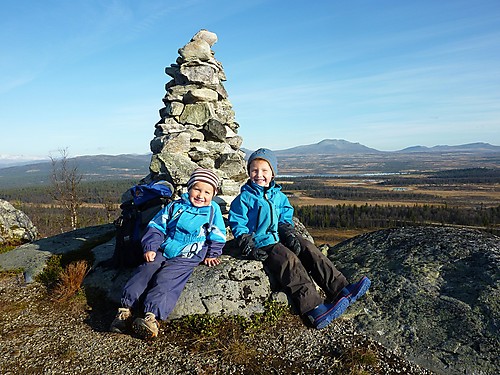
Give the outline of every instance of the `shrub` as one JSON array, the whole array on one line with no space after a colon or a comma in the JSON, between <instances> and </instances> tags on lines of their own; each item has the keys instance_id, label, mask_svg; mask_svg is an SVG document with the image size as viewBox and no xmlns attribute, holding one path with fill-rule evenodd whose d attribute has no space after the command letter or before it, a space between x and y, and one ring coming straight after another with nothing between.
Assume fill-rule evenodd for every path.
<instances>
[{"instance_id":1,"label":"shrub","mask_svg":"<svg viewBox=\"0 0 500 375\"><path fill-rule=\"evenodd\" d=\"M52 299L58 302L62 302L67 300L76 294L80 289L84 279L87 274L89 269L87 261L80 260L69 264L60 275L59 278L52 291Z\"/></svg>"}]
</instances>

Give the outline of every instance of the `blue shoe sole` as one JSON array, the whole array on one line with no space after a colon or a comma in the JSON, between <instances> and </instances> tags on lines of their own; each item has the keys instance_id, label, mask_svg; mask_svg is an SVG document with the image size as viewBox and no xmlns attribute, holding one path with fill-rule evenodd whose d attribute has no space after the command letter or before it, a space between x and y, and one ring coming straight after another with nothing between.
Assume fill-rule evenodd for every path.
<instances>
[{"instance_id":1,"label":"blue shoe sole","mask_svg":"<svg viewBox=\"0 0 500 375\"><path fill-rule=\"evenodd\" d=\"M356 288L352 291L350 295L344 296L349 300L350 304L352 304L359 298L365 294L369 288L371 284L371 281L365 276L356 284Z\"/></svg>"},{"instance_id":2,"label":"blue shoe sole","mask_svg":"<svg viewBox=\"0 0 500 375\"><path fill-rule=\"evenodd\" d=\"M333 307L329 310L323 314L325 316L319 321L315 321L315 328L319 330L324 328L330 324L334 320L344 313L347 308L348 308L349 304L349 300L345 297L341 297Z\"/></svg>"}]
</instances>

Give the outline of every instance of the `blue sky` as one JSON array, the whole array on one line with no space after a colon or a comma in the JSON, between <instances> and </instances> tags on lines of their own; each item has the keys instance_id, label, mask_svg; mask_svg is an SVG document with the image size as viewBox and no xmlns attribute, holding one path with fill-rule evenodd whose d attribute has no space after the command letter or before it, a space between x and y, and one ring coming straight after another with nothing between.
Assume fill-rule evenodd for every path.
<instances>
[{"instance_id":1,"label":"blue sky","mask_svg":"<svg viewBox=\"0 0 500 375\"><path fill-rule=\"evenodd\" d=\"M386 151L417 145L459 144L485 142L500 146L500 2L496 0L433 0L403 1L399 0L247 1L222 0L218 1L188 0L178 1L92 0L54 1L19 0L2 3L0 30L0 157L46 157L66 148L70 156L101 154L148 153L168 77L163 69L176 61L178 49L187 43L198 30L204 28L218 34L218 41L212 48L217 59L223 64L228 79L225 83L246 148L266 147L278 150L328 139L343 139Z\"/></svg>"}]
</instances>

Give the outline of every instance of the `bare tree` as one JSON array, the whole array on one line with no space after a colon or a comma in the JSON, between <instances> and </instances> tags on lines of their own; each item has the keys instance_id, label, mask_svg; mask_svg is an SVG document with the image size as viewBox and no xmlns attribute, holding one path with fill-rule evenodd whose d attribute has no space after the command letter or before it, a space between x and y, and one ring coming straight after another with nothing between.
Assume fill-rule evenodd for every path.
<instances>
[{"instance_id":1,"label":"bare tree","mask_svg":"<svg viewBox=\"0 0 500 375\"><path fill-rule=\"evenodd\" d=\"M82 203L80 187L79 186L83 176L78 171L78 167L70 162L68 158L67 148L65 149L59 150L61 158L59 160L49 155L52 165L52 171L51 180L53 188L53 198L62 205L67 212L70 219L71 227L74 231L78 226L78 217L79 209Z\"/></svg>"}]
</instances>

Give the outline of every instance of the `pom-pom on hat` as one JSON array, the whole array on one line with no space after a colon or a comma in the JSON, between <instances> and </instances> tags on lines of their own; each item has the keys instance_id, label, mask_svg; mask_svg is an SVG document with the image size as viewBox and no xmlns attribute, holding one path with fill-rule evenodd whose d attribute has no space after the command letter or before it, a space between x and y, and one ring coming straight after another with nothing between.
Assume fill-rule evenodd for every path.
<instances>
[{"instance_id":1,"label":"pom-pom on hat","mask_svg":"<svg viewBox=\"0 0 500 375\"><path fill-rule=\"evenodd\" d=\"M271 150L264 148L260 148L252 153L249 158L247 164L247 171L249 171L249 168L252 161L256 159L260 159L264 160L268 162L272 170L273 174L273 176L276 176L278 172L277 165L277 159L275 155Z\"/></svg>"},{"instance_id":2,"label":"pom-pom on hat","mask_svg":"<svg viewBox=\"0 0 500 375\"><path fill-rule=\"evenodd\" d=\"M212 171L208 169L202 168L196 168L192 173L188 181L187 187L189 191L193 185L197 182L202 182L210 184L214 189L214 195L216 194L218 189L219 183L219 177Z\"/></svg>"}]
</instances>

